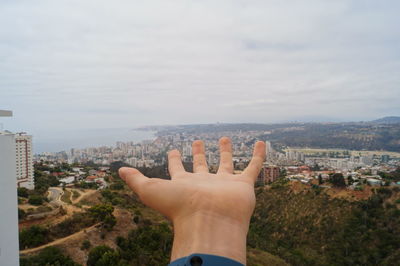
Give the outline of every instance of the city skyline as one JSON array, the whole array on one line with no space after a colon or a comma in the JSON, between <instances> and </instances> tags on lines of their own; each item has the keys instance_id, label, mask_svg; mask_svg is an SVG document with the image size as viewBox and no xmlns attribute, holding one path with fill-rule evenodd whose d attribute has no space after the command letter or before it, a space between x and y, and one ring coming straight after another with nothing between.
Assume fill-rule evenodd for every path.
<instances>
[{"instance_id":1,"label":"city skyline","mask_svg":"<svg viewBox=\"0 0 400 266\"><path fill-rule=\"evenodd\" d=\"M291 3L279 1L258 1L254 2L234 1L215 3L211 1L173 2L151 1L144 3L123 1L118 5L100 1L72 5L66 1L57 2L41 1L35 3L6 1L0 4L0 20L4 26L0 31L0 107L15 111L13 120L4 119L5 128L14 132L26 131L41 140L59 136L58 141L67 140L72 131L79 132L104 128L132 128L140 125L255 122L263 123L296 121L350 121L371 120L390 115L399 115L400 111L397 101L400 95L399 84L400 41L398 3L381 3L350 1L337 1L330 3L320 1Z\"/></svg>"}]
</instances>

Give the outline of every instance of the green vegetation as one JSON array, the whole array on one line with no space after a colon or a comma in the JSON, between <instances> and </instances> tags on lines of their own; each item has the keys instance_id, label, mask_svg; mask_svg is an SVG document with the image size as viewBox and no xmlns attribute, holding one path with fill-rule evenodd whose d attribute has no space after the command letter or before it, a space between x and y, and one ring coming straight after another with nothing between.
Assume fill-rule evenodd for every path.
<instances>
[{"instance_id":1,"label":"green vegetation","mask_svg":"<svg viewBox=\"0 0 400 266\"><path fill-rule=\"evenodd\" d=\"M34 225L26 229L24 229L20 232L19 237L19 243L20 249L24 249L39 246L48 242L49 238L48 233L49 233L48 229L47 229L43 227Z\"/></svg>"},{"instance_id":2,"label":"green vegetation","mask_svg":"<svg viewBox=\"0 0 400 266\"><path fill-rule=\"evenodd\" d=\"M105 245L100 245L90 250L87 263L88 266L98 266L119 265L129 265L119 261L121 260L119 253L113 249Z\"/></svg>"},{"instance_id":3,"label":"green vegetation","mask_svg":"<svg viewBox=\"0 0 400 266\"><path fill-rule=\"evenodd\" d=\"M20 261L20 265L23 266L79 266L79 264L75 263L70 257L63 255L60 249L55 247L47 247L41 251L38 255L27 257L21 257Z\"/></svg>"},{"instance_id":4,"label":"green vegetation","mask_svg":"<svg viewBox=\"0 0 400 266\"><path fill-rule=\"evenodd\" d=\"M28 189L23 187L19 187L17 190L18 197L28 198L29 196L29 191Z\"/></svg>"},{"instance_id":5,"label":"green vegetation","mask_svg":"<svg viewBox=\"0 0 400 266\"><path fill-rule=\"evenodd\" d=\"M115 182L110 185L110 189L113 190L120 190L124 189L124 183L121 181L117 181L119 182Z\"/></svg>"},{"instance_id":6,"label":"green vegetation","mask_svg":"<svg viewBox=\"0 0 400 266\"><path fill-rule=\"evenodd\" d=\"M341 173L336 173L331 176L330 177L329 182L331 182L334 187L343 188L347 187L346 186L346 185L343 174Z\"/></svg>"},{"instance_id":7,"label":"green vegetation","mask_svg":"<svg viewBox=\"0 0 400 266\"><path fill-rule=\"evenodd\" d=\"M112 212L115 209L109 205L97 205L91 208L90 208L88 212L80 213L74 213L72 217L64 220L60 223L47 228L35 225L21 231L19 235L20 249L23 249L35 247L48 243L57 239L62 238L77 232L95 224L101 222L104 228L108 230L112 229L116 222L116 220Z\"/></svg>"},{"instance_id":8,"label":"green vegetation","mask_svg":"<svg viewBox=\"0 0 400 266\"><path fill-rule=\"evenodd\" d=\"M98 187L97 183L87 183L84 181L80 181L82 182L77 183L75 186L79 188L88 189L97 189Z\"/></svg>"},{"instance_id":9,"label":"green vegetation","mask_svg":"<svg viewBox=\"0 0 400 266\"><path fill-rule=\"evenodd\" d=\"M36 163L35 165L34 177L35 185L35 191L40 194L43 194L47 192L48 188L54 186L58 186L59 184L57 177L46 174L42 171L38 170Z\"/></svg>"},{"instance_id":10,"label":"green vegetation","mask_svg":"<svg viewBox=\"0 0 400 266\"><path fill-rule=\"evenodd\" d=\"M91 247L91 243L90 241L86 239L86 240L83 241L81 245L81 250L86 250L90 248Z\"/></svg>"},{"instance_id":11,"label":"green vegetation","mask_svg":"<svg viewBox=\"0 0 400 266\"><path fill-rule=\"evenodd\" d=\"M103 202L111 204L115 206L119 206L127 209L132 208L138 204L139 204L139 201L135 198L137 197L133 197L122 191L117 191L119 192L108 190L110 189L105 189L101 191L102 198L103 196Z\"/></svg>"},{"instance_id":12,"label":"green vegetation","mask_svg":"<svg viewBox=\"0 0 400 266\"><path fill-rule=\"evenodd\" d=\"M130 232L127 238L121 237L117 237L116 241L118 248L115 250L105 245L97 246L90 250L87 263L88 266L125 265L166 265L169 263L170 255L170 251L172 247L172 233L168 225L164 223L163 224L153 225L142 225L137 229Z\"/></svg>"},{"instance_id":13,"label":"green vegetation","mask_svg":"<svg viewBox=\"0 0 400 266\"><path fill-rule=\"evenodd\" d=\"M351 202L341 199L331 198L321 190L310 189L295 193L290 187L278 186L274 189L257 191L257 203L255 213L252 219L248 239L248 243L250 247L266 251L278 256L293 265L381 265L400 249L400 211L386 201L395 194L390 188L383 188L377 189L375 194L368 200L356 202Z\"/></svg>"},{"instance_id":14,"label":"green vegetation","mask_svg":"<svg viewBox=\"0 0 400 266\"><path fill-rule=\"evenodd\" d=\"M98 221L92 217L89 213L74 213L72 217L64 220L64 221L49 228L49 236L51 240L51 241L55 240L59 238L62 238L77 232L83 229L93 225L97 223Z\"/></svg>"},{"instance_id":15,"label":"green vegetation","mask_svg":"<svg viewBox=\"0 0 400 266\"><path fill-rule=\"evenodd\" d=\"M35 194L31 195L30 194L28 201L29 204L37 206L42 205L45 200L45 198L43 196Z\"/></svg>"},{"instance_id":16,"label":"green vegetation","mask_svg":"<svg viewBox=\"0 0 400 266\"><path fill-rule=\"evenodd\" d=\"M89 212L93 218L94 217L97 221L101 221L103 223L103 227L107 229L107 230L111 230L114 226L116 223L116 219L114 215L113 214L114 208L112 205L104 204L100 204L94 206L89 209Z\"/></svg>"},{"instance_id":17,"label":"green vegetation","mask_svg":"<svg viewBox=\"0 0 400 266\"><path fill-rule=\"evenodd\" d=\"M388 173L383 172L379 172L379 174L383 179L393 181L400 181L400 167L398 167L395 171Z\"/></svg>"}]
</instances>

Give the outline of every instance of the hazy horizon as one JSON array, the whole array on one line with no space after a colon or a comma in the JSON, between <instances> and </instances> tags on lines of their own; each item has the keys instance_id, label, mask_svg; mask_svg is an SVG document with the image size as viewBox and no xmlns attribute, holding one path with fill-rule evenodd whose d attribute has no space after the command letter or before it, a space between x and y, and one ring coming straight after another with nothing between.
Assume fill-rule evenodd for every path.
<instances>
[{"instance_id":1,"label":"hazy horizon","mask_svg":"<svg viewBox=\"0 0 400 266\"><path fill-rule=\"evenodd\" d=\"M5 26L0 28L0 109L14 110L14 118L0 118L5 130L26 131L41 143L55 139L69 141L71 132L95 131L100 128L133 128L145 125L227 123L324 122L368 121L383 117L400 115L398 100L400 96L400 18L398 14L400 3L394 2L354 1L240 1L166 1L153 0L144 2L124 1L113 3L106 1L1 1L0 6L0 22Z\"/></svg>"},{"instance_id":2,"label":"hazy horizon","mask_svg":"<svg viewBox=\"0 0 400 266\"><path fill-rule=\"evenodd\" d=\"M242 124L240 123L231 123L218 122L214 123L204 123L198 124L194 123L182 124L169 124L147 125L142 125L137 127L127 128L105 128L83 129L79 130L71 129L62 132L52 131L56 133L49 137L40 133L33 136L33 149L35 154L46 152L53 152L68 151L72 148L81 149L104 146L115 146L116 142L129 142L127 141L139 142L146 140L154 139L156 131L151 131L150 127L186 126L190 125L221 124ZM373 120L367 121L343 121L323 120L319 121L315 120L290 120L288 121L280 121L272 123L242 122L245 124L281 124L316 123L347 123L370 122ZM399 118L400 116L395 116Z\"/></svg>"}]
</instances>

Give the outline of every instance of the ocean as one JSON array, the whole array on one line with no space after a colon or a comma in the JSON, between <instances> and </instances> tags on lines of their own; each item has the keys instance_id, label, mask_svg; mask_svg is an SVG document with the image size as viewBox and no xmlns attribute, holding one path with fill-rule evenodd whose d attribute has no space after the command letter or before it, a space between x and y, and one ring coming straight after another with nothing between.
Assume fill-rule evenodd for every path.
<instances>
[{"instance_id":1,"label":"ocean","mask_svg":"<svg viewBox=\"0 0 400 266\"><path fill-rule=\"evenodd\" d=\"M39 134L33 134L33 153L36 154L46 152L52 152L67 151L72 148L79 149L91 147L108 146L115 146L117 141L128 142L128 141L139 142L145 140L151 140L155 138L155 131L142 131L126 128L117 128L115 129L96 129L74 130L70 130L59 132L50 132Z\"/></svg>"}]
</instances>

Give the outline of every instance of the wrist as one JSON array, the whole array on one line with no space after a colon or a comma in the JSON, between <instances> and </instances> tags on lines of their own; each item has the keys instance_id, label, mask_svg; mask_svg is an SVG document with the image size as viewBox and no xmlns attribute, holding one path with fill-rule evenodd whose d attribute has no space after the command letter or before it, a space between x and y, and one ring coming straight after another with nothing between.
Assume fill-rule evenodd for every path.
<instances>
[{"instance_id":1,"label":"wrist","mask_svg":"<svg viewBox=\"0 0 400 266\"><path fill-rule=\"evenodd\" d=\"M216 255L226 257L237 261L246 264L246 240L249 224L249 219L242 221L231 219L225 216L205 211L194 213L188 216L173 218L174 232L174 238L171 261L187 256L194 253L199 253Z\"/></svg>"}]
</instances>

